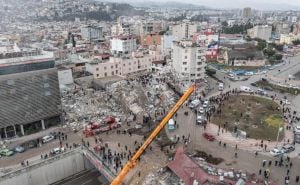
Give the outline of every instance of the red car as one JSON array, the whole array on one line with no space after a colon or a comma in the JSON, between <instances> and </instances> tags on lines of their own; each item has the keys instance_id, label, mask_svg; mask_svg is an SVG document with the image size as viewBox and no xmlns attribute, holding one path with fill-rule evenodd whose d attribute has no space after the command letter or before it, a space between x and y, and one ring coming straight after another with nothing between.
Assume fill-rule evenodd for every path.
<instances>
[{"instance_id":1,"label":"red car","mask_svg":"<svg viewBox=\"0 0 300 185\"><path fill-rule=\"evenodd\" d=\"M215 139L216 138L212 135L205 132L204 134L203 132L203 137L209 141L214 141Z\"/></svg>"}]
</instances>

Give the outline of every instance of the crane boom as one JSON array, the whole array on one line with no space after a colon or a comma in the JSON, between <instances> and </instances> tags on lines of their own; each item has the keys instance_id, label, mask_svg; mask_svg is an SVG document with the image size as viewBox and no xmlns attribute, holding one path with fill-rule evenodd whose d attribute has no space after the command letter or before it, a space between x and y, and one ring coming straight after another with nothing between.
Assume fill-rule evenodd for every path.
<instances>
[{"instance_id":1,"label":"crane boom","mask_svg":"<svg viewBox=\"0 0 300 185\"><path fill-rule=\"evenodd\" d=\"M138 159L159 133L176 112L188 98L194 91L195 90L195 86L193 83L183 95L169 112L160 123L154 130L146 140L143 144L134 155L126 164L115 179L111 182L111 185L120 185L129 171L136 165L136 162Z\"/></svg>"}]
</instances>

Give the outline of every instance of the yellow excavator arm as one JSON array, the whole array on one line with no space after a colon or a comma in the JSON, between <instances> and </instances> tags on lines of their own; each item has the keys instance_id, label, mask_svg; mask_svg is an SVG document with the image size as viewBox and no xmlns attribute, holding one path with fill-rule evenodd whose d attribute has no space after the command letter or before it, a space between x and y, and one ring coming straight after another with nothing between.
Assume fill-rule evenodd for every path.
<instances>
[{"instance_id":1,"label":"yellow excavator arm","mask_svg":"<svg viewBox=\"0 0 300 185\"><path fill-rule=\"evenodd\" d=\"M127 174L136 164L136 162L138 159L155 138L164 127L166 124L173 116L176 112L189 97L195 90L195 86L193 83L178 101L175 105L169 112L155 129L150 135L147 139L139 149L134 155L125 165L118 175L111 183L111 185L121 185L122 182Z\"/></svg>"}]
</instances>

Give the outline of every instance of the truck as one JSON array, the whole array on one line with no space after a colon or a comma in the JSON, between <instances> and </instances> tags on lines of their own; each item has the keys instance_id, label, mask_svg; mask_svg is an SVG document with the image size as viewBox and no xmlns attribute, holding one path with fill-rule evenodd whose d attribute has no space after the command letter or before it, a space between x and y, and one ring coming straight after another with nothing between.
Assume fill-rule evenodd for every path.
<instances>
[{"instance_id":1,"label":"truck","mask_svg":"<svg viewBox=\"0 0 300 185\"><path fill-rule=\"evenodd\" d=\"M249 93L253 93L254 92L250 87L244 86L240 86L240 91L242 92Z\"/></svg>"},{"instance_id":2,"label":"truck","mask_svg":"<svg viewBox=\"0 0 300 185\"><path fill-rule=\"evenodd\" d=\"M104 116L101 120L100 122L91 122L87 124L84 128L83 133L86 137L96 135L101 133L104 132L117 128L121 126L121 122L112 116Z\"/></svg>"}]
</instances>

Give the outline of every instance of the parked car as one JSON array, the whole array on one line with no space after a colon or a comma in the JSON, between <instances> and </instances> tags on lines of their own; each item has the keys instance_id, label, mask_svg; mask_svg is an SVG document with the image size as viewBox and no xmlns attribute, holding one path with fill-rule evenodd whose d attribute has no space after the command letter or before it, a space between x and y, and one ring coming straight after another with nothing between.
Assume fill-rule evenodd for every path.
<instances>
[{"instance_id":1,"label":"parked car","mask_svg":"<svg viewBox=\"0 0 300 185\"><path fill-rule=\"evenodd\" d=\"M193 100L189 105L189 108L193 109L198 107L200 104L201 103L199 99L197 99Z\"/></svg>"},{"instance_id":2,"label":"parked car","mask_svg":"<svg viewBox=\"0 0 300 185\"><path fill-rule=\"evenodd\" d=\"M51 152L51 154L57 154L61 153L65 151L65 149L63 146L62 148L58 147L56 148L55 148L49 152Z\"/></svg>"},{"instance_id":3,"label":"parked car","mask_svg":"<svg viewBox=\"0 0 300 185\"><path fill-rule=\"evenodd\" d=\"M257 87L257 84L256 83L252 83L249 85L256 87Z\"/></svg>"},{"instance_id":4,"label":"parked car","mask_svg":"<svg viewBox=\"0 0 300 185\"><path fill-rule=\"evenodd\" d=\"M197 124L202 124L203 122L204 121L202 116L197 116L197 119L196 120Z\"/></svg>"},{"instance_id":5,"label":"parked car","mask_svg":"<svg viewBox=\"0 0 300 185\"><path fill-rule=\"evenodd\" d=\"M260 95L267 96L267 92L262 89L259 89L255 92Z\"/></svg>"},{"instance_id":6,"label":"parked car","mask_svg":"<svg viewBox=\"0 0 300 185\"><path fill-rule=\"evenodd\" d=\"M50 135L46 135L48 136L44 136L42 139L42 143L46 143L52 141L50 140L54 140L54 136Z\"/></svg>"},{"instance_id":7,"label":"parked car","mask_svg":"<svg viewBox=\"0 0 300 185\"><path fill-rule=\"evenodd\" d=\"M25 151L24 147L20 146L16 146L14 149L15 152L19 153L23 153Z\"/></svg>"},{"instance_id":8,"label":"parked car","mask_svg":"<svg viewBox=\"0 0 300 185\"><path fill-rule=\"evenodd\" d=\"M203 108L204 108L208 107L209 101L207 100L205 100L203 104Z\"/></svg>"},{"instance_id":9,"label":"parked car","mask_svg":"<svg viewBox=\"0 0 300 185\"><path fill-rule=\"evenodd\" d=\"M283 150L278 148L275 148L271 150L270 153L272 156L276 157L284 154L284 151Z\"/></svg>"},{"instance_id":10,"label":"parked car","mask_svg":"<svg viewBox=\"0 0 300 185\"><path fill-rule=\"evenodd\" d=\"M7 149L4 149L0 150L0 155L5 156L11 156L15 153L11 150Z\"/></svg>"},{"instance_id":11,"label":"parked car","mask_svg":"<svg viewBox=\"0 0 300 185\"><path fill-rule=\"evenodd\" d=\"M205 132L203 133L203 137L209 141L215 141L215 137L212 135Z\"/></svg>"},{"instance_id":12,"label":"parked car","mask_svg":"<svg viewBox=\"0 0 300 185\"><path fill-rule=\"evenodd\" d=\"M300 132L300 126L298 125L294 127L294 133L299 134Z\"/></svg>"},{"instance_id":13,"label":"parked car","mask_svg":"<svg viewBox=\"0 0 300 185\"><path fill-rule=\"evenodd\" d=\"M284 153L289 153L295 150L295 149L294 145L288 144L287 144L283 146L282 149Z\"/></svg>"},{"instance_id":14,"label":"parked car","mask_svg":"<svg viewBox=\"0 0 300 185\"><path fill-rule=\"evenodd\" d=\"M284 105L290 105L291 104L287 99L283 99L282 101Z\"/></svg>"},{"instance_id":15,"label":"parked car","mask_svg":"<svg viewBox=\"0 0 300 185\"><path fill-rule=\"evenodd\" d=\"M200 114L204 114L205 113L205 109L203 107L199 107L198 111Z\"/></svg>"}]
</instances>

